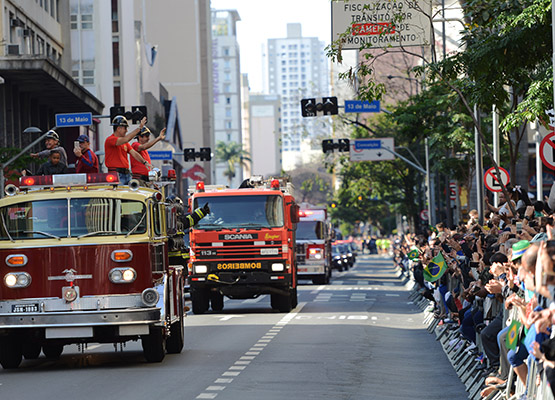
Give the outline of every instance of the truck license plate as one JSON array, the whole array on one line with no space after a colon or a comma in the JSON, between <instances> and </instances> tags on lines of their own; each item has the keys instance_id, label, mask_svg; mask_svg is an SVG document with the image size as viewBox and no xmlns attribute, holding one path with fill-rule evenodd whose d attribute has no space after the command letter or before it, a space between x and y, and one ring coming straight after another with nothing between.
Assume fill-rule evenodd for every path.
<instances>
[{"instance_id":1,"label":"truck license plate","mask_svg":"<svg viewBox=\"0 0 555 400\"><path fill-rule=\"evenodd\" d=\"M12 305L12 313L25 313L38 312L39 310L39 305L35 303L36 304L26 304Z\"/></svg>"}]
</instances>

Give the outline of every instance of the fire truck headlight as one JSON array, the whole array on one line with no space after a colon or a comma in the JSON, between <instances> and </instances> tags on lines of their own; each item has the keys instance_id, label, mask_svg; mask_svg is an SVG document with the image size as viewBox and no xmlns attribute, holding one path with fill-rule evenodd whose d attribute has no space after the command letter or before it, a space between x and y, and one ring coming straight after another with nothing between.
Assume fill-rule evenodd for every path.
<instances>
[{"instance_id":1,"label":"fire truck headlight","mask_svg":"<svg viewBox=\"0 0 555 400\"><path fill-rule=\"evenodd\" d=\"M280 272L284 271L284 264L280 263L273 263L271 267L272 271L275 272Z\"/></svg>"},{"instance_id":2,"label":"fire truck headlight","mask_svg":"<svg viewBox=\"0 0 555 400\"><path fill-rule=\"evenodd\" d=\"M4 280L5 285L10 288L24 288L29 286L32 280L30 274L23 272L18 272L16 273L9 273L5 275Z\"/></svg>"},{"instance_id":3,"label":"fire truck headlight","mask_svg":"<svg viewBox=\"0 0 555 400\"><path fill-rule=\"evenodd\" d=\"M318 260L322 259L322 249L318 248L309 248L309 259L313 259Z\"/></svg>"},{"instance_id":4,"label":"fire truck headlight","mask_svg":"<svg viewBox=\"0 0 555 400\"><path fill-rule=\"evenodd\" d=\"M146 306L151 307L157 304L160 296L158 292L153 288L146 288L142 293L141 297L143 302Z\"/></svg>"},{"instance_id":5,"label":"fire truck headlight","mask_svg":"<svg viewBox=\"0 0 555 400\"><path fill-rule=\"evenodd\" d=\"M132 268L113 268L109 273L109 278L112 283L130 283L136 280L136 271Z\"/></svg>"},{"instance_id":6,"label":"fire truck headlight","mask_svg":"<svg viewBox=\"0 0 555 400\"><path fill-rule=\"evenodd\" d=\"M194 269L195 274L206 274L208 271L208 269L206 265L196 265L195 264Z\"/></svg>"}]
</instances>

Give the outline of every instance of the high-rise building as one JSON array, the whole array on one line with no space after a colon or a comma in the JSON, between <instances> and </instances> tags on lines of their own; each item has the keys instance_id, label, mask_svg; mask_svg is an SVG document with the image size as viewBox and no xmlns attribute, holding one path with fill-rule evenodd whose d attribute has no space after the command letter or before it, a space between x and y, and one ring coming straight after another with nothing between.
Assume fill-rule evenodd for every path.
<instances>
[{"instance_id":1,"label":"high-rise building","mask_svg":"<svg viewBox=\"0 0 555 400\"><path fill-rule=\"evenodd\" d=\"M236 24L241 19L236 10L212 10L212 42L213 76L214 126L214 142L217 147L219 143L236 143L243 146L241 123L241 90L240 57L239 46L237 41ZM215 184L229 184L233 187L238 186L243 180L242 166L236 164L235 175L231 180L225 174L228 167L227 163L215 161L213 175Z\"/></svg>"},{"instance_id":2,"label":"high-rise building","mask_svg":"<svg viewBox=\"0 0 555 400\"><path fill-rule=\"evenodd\" d=\"M287 24L287 38L268 39L267 57L268 63L268 93L280 95L281 99L282 157L284 170L291 170L304 161L300 143L304 141L308 143L309 148L316 148L320 137L328 137L331 131L330 117L302 118L300 104L301 98L317 98L329 95L329 63L324 52L324 44L315 37L302 37L301 24L297 23Z\"/></svg>"},{"instance_id":3,"label":"high-rise building","mask_svg":"<svg viewBox=\"0 0 555 400\"><path fill-rule=\"evenodd\" d=\"M249 99L249 109L250 141L252 152L251 158L252 162L252 175L275 176L280 176L282 167L280 138L281 134L280 119L281 104L279 95L250 94Z\"/></svg>"}]
</instances>

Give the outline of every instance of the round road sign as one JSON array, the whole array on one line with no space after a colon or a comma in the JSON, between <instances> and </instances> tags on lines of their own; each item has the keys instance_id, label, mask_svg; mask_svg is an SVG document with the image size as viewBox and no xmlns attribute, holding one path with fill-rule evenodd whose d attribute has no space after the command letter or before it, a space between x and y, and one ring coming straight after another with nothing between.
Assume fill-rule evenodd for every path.
<instances>
[{"instance_id":1,"label":"round road sign","mask_svg":"<svg viewBox=\"0 0 555 400\"><path fill-rule=\"evenodd\" d=\"M555 132L551 132L541 141L540 146L540 151L539 149L541 159L544 165L551 169L555 169Z\"/></svg>"},{"instance_id":2,"label":"round road sign","mask_svg":"<svg viewBox=\"0 0 555 400\"><path fill-rule=\"evenodd\" d=\"M484 181L486 188L493 192L502 192L502 186L506 186L510 181L509 173L503 168L499 167L500 175L498 178L496 171L494 166L486 171L484 177Z\"/></svg>"},{"instance_id":3,"label":"round road sign","mask_svg":"<svg viewBox=\"0 0 555 400\"><path fill-rule=\"evenodd\" d=\"M420 218L425 221L427 221L429 219L428 215L428 211L429 210L425 209L420 212Z\"/></svg>"}]
</instances>

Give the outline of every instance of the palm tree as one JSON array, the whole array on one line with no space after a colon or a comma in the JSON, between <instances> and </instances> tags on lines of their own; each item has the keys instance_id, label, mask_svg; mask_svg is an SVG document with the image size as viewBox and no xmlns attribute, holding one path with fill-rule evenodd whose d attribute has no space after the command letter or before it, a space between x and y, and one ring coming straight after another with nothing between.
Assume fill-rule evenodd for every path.
<instances>
[{"instance_id":1,"label":"palm tree","mask_svg":"<svg viewBox=\"0 0 555 400\"><path fill-rule=\"evenodd\" d=\"M236 142L230 142L218 141L215 150L215 154L216 162L226 164L227 167L223 174L227 177L229 185L230 187L232 183L232 179L236 176L236 165L245 166L247 162L251 162L249 153L243 149L241 144Z\"/></svg>"}]
</instances>

